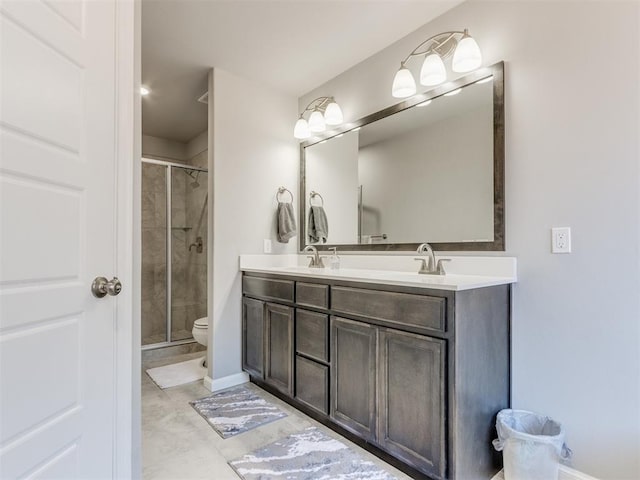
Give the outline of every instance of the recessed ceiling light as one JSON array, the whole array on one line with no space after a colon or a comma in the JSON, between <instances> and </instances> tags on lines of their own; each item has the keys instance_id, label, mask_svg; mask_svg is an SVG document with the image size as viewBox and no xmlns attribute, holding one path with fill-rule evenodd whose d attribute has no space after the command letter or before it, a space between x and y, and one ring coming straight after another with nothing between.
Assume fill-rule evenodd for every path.
<instances>
[{"instance_id":1,"label":"recessed ceiling light","mask_svg":"<svg viewBox=\"0 0 640 480\"><path fill-rule=\"evenodd\" d=\"M140 94L143 96L145 96L149 94L150 93L150 89L148 87L142 86L140 88Z\"/></svg>"},{"instance_id":2,"label":"recessed ceiling light","mask_svg":"<svg viewBox=\"0 0 640 480\"><path fill-rule=\"evenodd\" d=\"M430 104L433 101L430 99L416 105L418 107L424 107Z\"/></svg>"},{"instance_id":3,"label":"recessed ceiling light","mask_svg":"<svg viewBox=\"0 0 640 480\"><path fill-rule=\"evenodd\" d=\"M462 88L459 88L457 89L444 94L444 96L452 96L457 94L461 92Z\"/></svg>"}]
</instances>

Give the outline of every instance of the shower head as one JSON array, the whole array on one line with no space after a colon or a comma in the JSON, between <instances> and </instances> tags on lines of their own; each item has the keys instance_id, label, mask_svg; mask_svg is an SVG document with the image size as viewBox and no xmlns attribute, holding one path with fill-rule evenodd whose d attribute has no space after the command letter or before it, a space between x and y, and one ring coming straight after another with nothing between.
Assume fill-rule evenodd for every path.
<instances>
[{"instance_id":1,"label":"shower head","mask_svg":"<svg viewBox=\"0 0 640 480\"><path fill-rule=\"evenodd\" d=\"M196 174L194 182L191 183L190 186L195 189L196 187L197 189L200 185L198 181L199 176L200 172L199 170Z\"/></svg>"},{"instance_id":2,"label":"shower head","mask_svg":"<svg viewBox=\"0 0 640 480\"><path fill-rule=\"evenodd\" d=\"M198 179L201 172L198 170L199 171L191 170L183 170L184 173L194 180L190 185L194 189L200 186Z\"/></svg>"}]
</instances>

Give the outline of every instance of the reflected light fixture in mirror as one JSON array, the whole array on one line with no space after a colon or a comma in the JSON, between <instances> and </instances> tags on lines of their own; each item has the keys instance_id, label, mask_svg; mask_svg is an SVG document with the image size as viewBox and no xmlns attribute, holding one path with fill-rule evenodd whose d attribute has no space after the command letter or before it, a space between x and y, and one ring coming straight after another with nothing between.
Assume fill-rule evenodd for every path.
<instances>
[{"instance_id":1,"label":"reflected light fixture in mirror","mask_svg":"<svg viewBox=\"0 0 640 480\"><path fill-rule=\"evenodd\" d=\"M142 96L146 96L150 93L150 89L149 88L145 86L141 86L140 89L140 95Z\"/></svg>"},{"instance_id":2,"label":"reflected light fixture in mirror","mask_svg":"<svg viewBox=\"0 0 640 480\"><path fill-rule=\"evenodd\" d=\"M333 97L322 96L313 100L308 104L300 115L294 127L294 137L298 139L306 139L310 137L312 133L320 133L326 130L327 126L336 126L343 123L343 114L341 109ZM311 112L308 122L304 117L307 112Z\"/></svg>"},{"instance_id":3,"label":"reflected light fixture in mirror","mask_svg":"<svg viewBox=\"0 0 640 480\"><path fill-rule=\"evenodd\" d=\"M482 56L478 44L469 34L467 28L463 31L449 31L437 34L424 41L413 50L400 64L400 68L396 74L392 86L392 95L396 98L405 98L416 94L416 83L410 70L405 66L412 57L425 56L420 73L420 84L424 86L435 86L444 82L447 77L444 60L453 54L452 65L452 71L459 73L465 73L480 68L482 61Z\"/></svg>"}]
</instances>

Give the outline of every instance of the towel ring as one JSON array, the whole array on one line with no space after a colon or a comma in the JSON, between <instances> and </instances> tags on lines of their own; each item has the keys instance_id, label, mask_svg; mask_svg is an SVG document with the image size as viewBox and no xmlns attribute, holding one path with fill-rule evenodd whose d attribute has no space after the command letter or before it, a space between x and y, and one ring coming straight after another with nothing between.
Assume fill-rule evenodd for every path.
<instances>
[{"instance_id":1,"label":"towel ring","mask_svg":"<svg viewBox=\"0 0 640 480\"><path fill-rule=\"evenodd\" d=\"M311 202L315 196L320 197L321 201L322 202L320 206L324 207L324 200L321 194L317 193L319 192L312 191L311 193L310 191L310 204L311 206Z\"/></svg>"},{"instance_id":2,"label":"towel ring","mask_svg":"<svg viewBox=\"0 0 640 480\"><path fill-rule=\"evenodd\" d=\"M291 198L291 202L293 202L293 195L291 192L291 191L284 187L279 187L275 196L276 200L276 201L280 202L279 198L278 197L283 194L286 193L288 193L289 194Z\"/></svg>"}]
</instances>

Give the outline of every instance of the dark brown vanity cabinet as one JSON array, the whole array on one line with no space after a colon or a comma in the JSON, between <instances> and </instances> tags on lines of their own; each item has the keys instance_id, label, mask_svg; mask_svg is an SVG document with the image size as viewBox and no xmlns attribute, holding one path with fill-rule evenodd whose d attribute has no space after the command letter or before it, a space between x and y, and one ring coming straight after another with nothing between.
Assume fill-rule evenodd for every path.
<instances>
[{"instance_id":1,"label":"dark brown vanity cabinet","mask_svg":"<svg viewBox=\"0 0 640 480\"><path fill-rule=\"evenodd\" d=\"M494 426L497 412L510 406L510 284L458 291L303 278L245 272L243 279L243 367L254 381L339 432L357 436L364 447L383 458L393 457L402 463L398 465L413 477L441 480L490 479L500 469L491 441L495 436Z\"/></svg>"},{"instance_id":2,"label":"dark brown vanity cabinet","mask_svg":"<svg viewBox=\"0 0 640 480\"><path fill-rule=\"evenodd\" d=\"M378 437L377 442L382 448L408 463L438 478L444 478L446 465L445 406L446 378L446 341L439 339L380 327L378 334L378 352L379 356L378 369Z\"/></svg>"},{"instance_id":3,"label":"dark brown vanity cabinet","mask_svg":"<svg viewBox=\"0 0 640 480\"><path fill-rule=\"evenodd\" d=\"M377 361L376 357L377 335L377 328L371 325L342 318L332 317L331 322L331 376L332 380L330 393L331 401L331 416L338 424L368 440L374 441L376 437L376 381Z\"/></svg>"},{"instance_id":4,"label":"dark brown vanity cabinet","mask_svg":"<svg viewBox=\"0 0 640 480\"><path fill-rule=\"evenodd\" d=\"M293 396L293 374L294 370L293 357L294 308L271 303L267 303L265 307L265 358L264 381L268 383L287 395Z\"/></svg>"},{"instance_id":5,"label":"dark brown vanity cabinet","mask_svg":"<svg viewBox=\"0 0 640 480\"><path fill-rule=\"evenodd\" d=\"M242 368L251 375L261 379L264 379L264 314L265 302L247 297L243 297L242 314Z\"/></svg>"},{"instance_id":6,"label":"dark brown vanity cabinet","mask_svg":"<svg viewBox=\"0 0 640 480\"><path fill-rule=\"evenodd\" d=\"M294 309L289 306L271 302L270 300L285 302L293 300L294 282L290 281L257 277L243 277L242 352L242 366L252 377L262 380L287 395L293 395L294 373L293 355L294 341Z\"/></svg>"}]
</instances>

